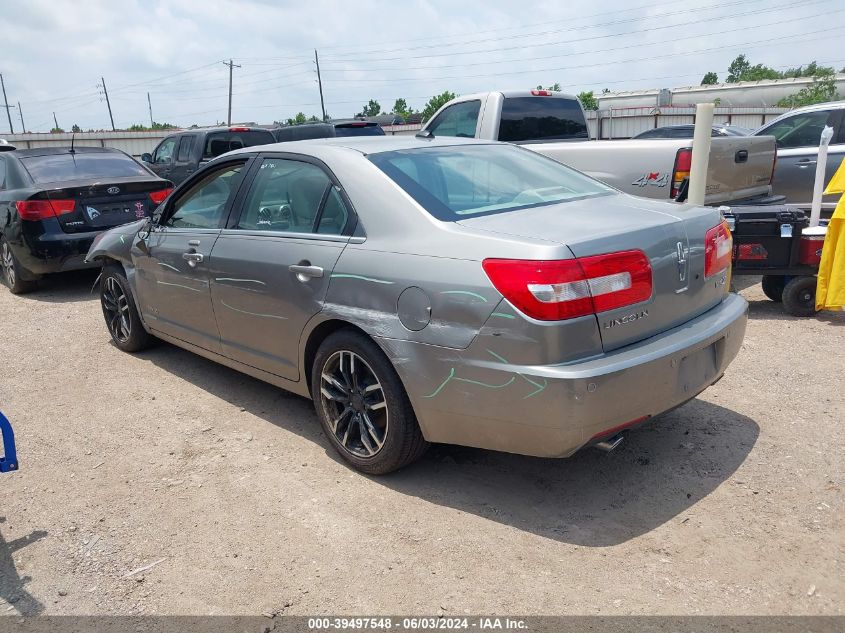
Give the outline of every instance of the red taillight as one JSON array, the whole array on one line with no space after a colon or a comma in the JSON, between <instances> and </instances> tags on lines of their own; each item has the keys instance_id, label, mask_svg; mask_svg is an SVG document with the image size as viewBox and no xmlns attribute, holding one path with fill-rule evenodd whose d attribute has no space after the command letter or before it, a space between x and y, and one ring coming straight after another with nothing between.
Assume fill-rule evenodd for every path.
<instances>
[{"instance_id":1,"label":"red taillight","mask_svg":"<svg viewBox=\"0 0 845 633\"><path fill-rule=\"evenodd\" d=\"M552 91L546 90L531 90L531 94L534 96L552 96Z\"/></svg>"},{"instance_id":2,"label":"red taillight","mask_svg":"<svg viewBox=\"0 0 845 633\"><path fill-rule=\"evenodd\" d=\"M41 220L59 216L65 214L72 213L75 208L75 200L27 200L25 201L17 201L15 204L18 214L22 220Z\"/></svg>"},{"instance_id":3,"label":"red taillight","mask_svg":"<svg viewBox=\"0 0 845 633\"><path fill-rule=\"evenodd\" d=\"M682 148L677 151L674 164L672 182L670 193L670 198L676 198L680 190L681 185L684 179L689 178L691 168L692 148Z\"/></svg>"},{"instance_id":4,"label":"red taillight","mask_svg":"<svg viewBox=\"0 0 845 633\"><path fill-rule=\"evenodd\" d=\"M150 191L149 196L153 203L157 205L162 203L173 190L173 188L168 188L160 190L151 192Z\"/></svg>"},{"instance_id":5,"label":"red taillight","mask_svg":"<svg viewBox=\"0 0 845 633\"><path fill-rule=\"evenodd\" d=\"M644 301L650 298L652 293L652 272L649 260L643 251L633 250L569 260L537 261L529 260L487 259L483 261L483 268L497 290L519 310L528 316L540 320L563 320L614 309Z\"/></svg>"},{"instance_id":6,"label":"red taillight","mask_svg":"<svg viewBox=\"0 0 845 633\"><path fill-rule=\"evenodd\" d=\"M726 222L722 221L720 224L708 230L705 237L705 278L709 278L727 269L731 265L732 245L732 237Z\"/></svg>"},{"instance_id":7,"label":"red taillight","mask_svg":"<svg viewBox=\"0 0 845 633\"><path fill-rule=\"evenodd\" d=\"M245 127L230 127L229 130L231 132L249 132L251 128Z\"/></svg>"}]
</instances>

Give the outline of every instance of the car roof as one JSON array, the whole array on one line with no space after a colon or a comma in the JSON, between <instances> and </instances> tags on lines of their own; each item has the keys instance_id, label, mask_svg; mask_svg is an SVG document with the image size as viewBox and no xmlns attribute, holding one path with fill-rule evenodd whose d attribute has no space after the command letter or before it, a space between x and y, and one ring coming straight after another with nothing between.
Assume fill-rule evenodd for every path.
<instances>
[{"instance_id":1,"label":"car roof","mask_svg":"<svg viewBox=\"0 0 845 633\"><path fill-rule=\"evenodd\" d=\"M70 152L71 146L63 146L57 147L51 146L49 147L44 147L25 149L18 149L14 151L14 155L20 157L25 157L44 156L66 154ZM115 148L103 147L73 146L74 153L118 153L123 154L123 152Z\"/></svg>"},{"instance_id":2,"label":"car roof","mask_svg":"<svg viewBox=\"0 0 845 633\"><path fill-rule=\"evenodd\" d=\"M383 152L425 148L430 147L440 147L464 145L480 145L501 144L494 141L448 137L419 138L415 136L405 135L389 136L360 136L314 139L278 143L242 148L226 154L228 156L244 153L273 152L288 153L324 153L336 150L352 150L365 155Z\"/></svg>"}]
</instances>

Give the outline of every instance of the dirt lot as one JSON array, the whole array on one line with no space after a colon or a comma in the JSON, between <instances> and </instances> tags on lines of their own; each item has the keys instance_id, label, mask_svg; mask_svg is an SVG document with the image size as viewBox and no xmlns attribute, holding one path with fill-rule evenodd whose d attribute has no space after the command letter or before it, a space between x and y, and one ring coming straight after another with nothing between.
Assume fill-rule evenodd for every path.
<instances>
[{"instance_id":1,"label":"dirt lot","mask_svg":"<svg viewBox=\"0 0 845 633\"><path fill-rule=\"evenodd\" d=\"M751 303L751 319L743 351L722 380L699 399L632 433L616 453L586 451L568 460L542 460L455 447L436 446L421 462L395 475L378 479L361 476L340 463L322 436L309 402L166 344L133 358L110 345L95 296L88 294L94 275L80 274L48 281L38 293L17 298L0 288L0 407L15 424L22 470L0 480L0 613L99 614L411 613L624 614L845 614L845 394L845 314L828 314L807 321L790 318L764 298L757 284L742 291Z\"/></svg>"}]
</instances>

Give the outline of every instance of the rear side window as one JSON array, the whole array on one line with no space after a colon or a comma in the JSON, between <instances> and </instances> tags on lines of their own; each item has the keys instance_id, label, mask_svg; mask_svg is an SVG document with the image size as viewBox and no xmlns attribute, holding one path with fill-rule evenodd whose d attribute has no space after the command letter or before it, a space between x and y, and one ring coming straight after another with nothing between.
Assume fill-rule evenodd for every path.
<instances>
[{"instance_id":1,"label":"rear side window","mask_svg":"<svg viewBox=\"0 0 845 633\"><path fill-rule=\"evenodd\" d=\"M451 105L441 112L427 128L435 137L441 136L474 138L475 137L480 108L480 100L474 100Z\"/></svg>"},{"instance_id":2,"label":"rear side window","mask_svg":"<svg viewBox=\"0 0 845 633\"><path fill-rule=\"evenodd\" d=\"M345 124L335 126L335 135L338 137L361 136L384 136L385 134L381 127L376 124L371 125L349 124Z\"/></svg>"},{"instance_id":3,"label":"rear side window","mask_svg":"<svg viewBox=\"0 0 845 633\"><path fill-rule=\"evenodd\" d=\"M557 97L531 97L504 98L498 140L509 142L518 142L532 140L560 140L589 138L587 126L582 109L577 100Z\"/></svg>"},{"instance_id":4,"label":"rear side window","mask_svg":"<svg viewBox=\"0 0 845 633\"><path fill-rule=\"evenodd\" d=\"M181 137L177 158L177 162L187 162L190 158L194 137L189 135Z\"/></svg>"},{"instance_id":5,"label":"rear side window","mask_svg":"<svg viewBox=\"0 0 845 633\"><path fill-rule=\"evenodd\" d=\"M86 153L78 152L74 155L67 153L42 156L22 157L21 162L35 182L41 184L80 179L91 179L117 177L129 177L150 176L149 172L132 158L118 152Z\"/></svg>"},{"instance_id":6,"label":"rear side window","mask_svg":"<svg viewBox=\"0 0 845 633\"><path fill-rule=\"evenodd\" d=\"M242 132L215 132L208 134L203 153L203 159L209 159L214 158L227 152L247 147L274 143L275 139L272 133L268 130L251 130Z\"/></svg>"}]
</instances>

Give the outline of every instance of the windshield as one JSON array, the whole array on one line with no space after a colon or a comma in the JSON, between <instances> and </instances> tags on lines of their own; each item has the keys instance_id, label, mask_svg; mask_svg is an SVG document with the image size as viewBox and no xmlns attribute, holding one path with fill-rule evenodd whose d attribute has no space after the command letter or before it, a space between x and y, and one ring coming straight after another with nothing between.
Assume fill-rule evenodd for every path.
<instances>
[{"instance_id":1,"label":"windshield","mask_svg":"<svg viewBox=\"0 0 845 633\"><path fill-rule=\"evenodd\" d=\"M104 178L150 176L150 172L133 159L119 152L100 152L88 153L78 152L74 154L66 153L40 156L22 157L21 161L35 183L50 183L82 179L100 179Z\"/></svg>"},{"instance_id":2,"label":"windshield","mask_svg":"<svg viewBox=\"0 0 845 633\"><path fill-rule=\"evenodd\" d=\"M437 147L395 151L368 155L371 161L434 217L446 221L455 221L467 217L507 212L519 209L557 203L577 198L612 193L613 189L555 161L525 149L505 144Z\"/></svg>"}]
</instances>

